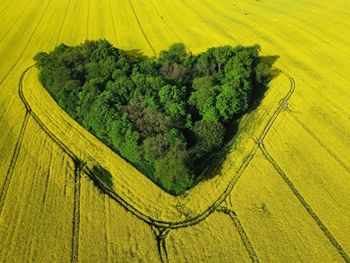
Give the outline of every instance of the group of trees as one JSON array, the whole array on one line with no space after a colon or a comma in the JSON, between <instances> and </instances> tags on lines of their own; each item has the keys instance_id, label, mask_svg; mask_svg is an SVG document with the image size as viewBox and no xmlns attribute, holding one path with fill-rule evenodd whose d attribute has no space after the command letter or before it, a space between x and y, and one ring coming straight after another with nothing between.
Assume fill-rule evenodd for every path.
<instances>
[{"instance_id":1,"label":"group of trees","mask_svg":"<svg viewBox=\"0 0 350 263\"><path fill-rule=\"evenodd\" d=\"M221 147L227 134L227 127L229 123L238 119L248 108L251 103L254 90L266 85L270 79L270 67L259 59L259 46L244 47L240 46L236 47L227 46L212 48L197 55L188 54L184 45L179 43L172 45L167 51L161 51L158 58L143 59L128 55L125 51L115 48L105 40L88 41L78 46L71 47L61 44L49 53L40 52L34 58L40 71L40 81L64 110L107 145L126 159L164 189L173 194L181 194L191 186L200 172L195 166L203 159Z\"/></svg>"}]
</instances>

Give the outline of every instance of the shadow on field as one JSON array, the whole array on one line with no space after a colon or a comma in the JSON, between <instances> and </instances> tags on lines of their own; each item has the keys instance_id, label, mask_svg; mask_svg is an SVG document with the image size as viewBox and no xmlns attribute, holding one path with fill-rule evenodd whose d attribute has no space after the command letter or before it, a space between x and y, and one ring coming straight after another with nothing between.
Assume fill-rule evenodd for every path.
<instances>
[{"instance_id":1,"label":"shadow on field","mask_svg":"<svg viewBox=\"0 0 350 263\"><path fill-rule=\"evenodd\" d=\"M102 182L108 187L111 189L113 189L113 185L112 176L110 172L104 168L99 165L94 165L90 172L94 175L93 176L97 178ZM95 184L101 189L104 189L104 187L98 180L94 180Z\"/></svg>"},{"instance_id":2,"label":"shadow on field","mask_svg":"<svg viewBox=\"0 0 350 263\"><path fill-rule=\"evenodd\" d=\"M227 153L230 151L234 142L234 137L238 134L239 120L229 123L226 127L227 131L227 135L224 139L224 146L220 149L208 156L204 159L199 160L199 164L197 164L200 170L202 168L201 174L196 180L194 185L204 180L208 180L212 178L221 172L223 163L226 158ZM268 89L268 84L259 86L256 90L252 95L252 101L251 105L248 109L245 114L248 114L257 109L260 104L265 97L266 93ZM276 55L274 56L261 56L261 62L268 64L270 66L271 70L270 69L271 78L269 82L275 78L280 75L281 71L277 68L273 67L274 63L278 60L280 56Z\"/></svg>"},{"instance_id":3,"label":"shadow on field","mask_svg":"<svg viewBox=\"0 0 350 263\"><path fill-rule=\"evenodd\" d=\"M125 53L131 58L135 59L135 60L139 59L143 60L150 59L150 57L146 56L142 50L140 49L131 49L129 50L125 50Z\"/></svg>"},{"instance_id":4,"label":"shadow on field","mask_svg":"<svg viewBox=\"0 0 350 263\"><path fill-rule=\"evenodd\" d=\"M255 110L260 104L262 100L263 100L268 89L268 85L261 85L253 92L252 97L252 103L248 110L247 110L246 114L251 112ZM278 60L280 56L276 55L274 56L261 56L261 62L265 63L269 65L271 69L270 72L271 76L271 80L270 81L277 77L281 73L279 69L273 67L274 63Z\"/></svg>"}]
</instances>

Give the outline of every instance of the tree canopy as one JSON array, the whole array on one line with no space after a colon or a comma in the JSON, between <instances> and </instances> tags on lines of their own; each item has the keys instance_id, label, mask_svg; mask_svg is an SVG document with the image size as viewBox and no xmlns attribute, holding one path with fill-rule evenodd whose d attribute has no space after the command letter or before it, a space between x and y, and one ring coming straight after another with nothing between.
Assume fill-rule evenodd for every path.
<instances>
[{"instance_id":1,"label":"tree canopy","mask_svg":"<svg viewBox=\"0 0 350 263\"><path fill-rule=\"evenodd\" d=\"M182 43L176 43L166 50L160 52L159 57L143 59L129 55L124 51L114 47L106 40L89 41L77 46L58 45L51 53L40 52L34 58L40 71L39 78L43 85L62 108L88 130L165 190L173 194L180 194L193 185L201 171L195 167L199 161L221 148L228 133L228 125L240 118L252 103L253 92L267 85L270 80L270 65L263 63L259 56L259 45L247 47L239 46L235 47L227 46L211 48L205 52L195 55L189 54Z\"/></svg>"}]
</instances>

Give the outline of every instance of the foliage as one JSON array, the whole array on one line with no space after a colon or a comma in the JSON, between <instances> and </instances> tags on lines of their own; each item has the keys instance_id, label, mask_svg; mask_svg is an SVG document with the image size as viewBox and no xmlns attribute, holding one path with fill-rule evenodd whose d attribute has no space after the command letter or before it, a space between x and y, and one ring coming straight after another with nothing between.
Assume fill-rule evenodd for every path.
<instances>
[{"instance_id":1,"label":"foliage","mask_svg":"<svg viewBox=\"0 0 350 263\"><path fill-rule=\"evenodd\" d=\"M123 50L115 48L105 40L98 41L87 41L79 46L71 47L61 44L49 53L40 52L34 58L40 71L40 80L60 106L92 133L147 175L151 179L170 193L181 194L192 185L198 175L193 173L197 161L219 149L227 132L228 123L238 119L248 108L251 103L253 91L267 84L270 79L270 66L261 62L258 54L259 46L244 47L240 46L236 47L227 46L212 48L198 55L189 55L182 43L173 44L168 50L160 52L159 58L141 59L127 55Z\"/></svg>"}]
</instances>

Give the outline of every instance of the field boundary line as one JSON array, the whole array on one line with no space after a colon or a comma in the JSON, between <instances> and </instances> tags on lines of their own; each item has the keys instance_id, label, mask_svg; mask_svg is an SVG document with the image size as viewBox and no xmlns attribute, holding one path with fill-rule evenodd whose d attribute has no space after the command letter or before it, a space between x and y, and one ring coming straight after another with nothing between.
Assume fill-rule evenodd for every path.
<instances>
[{"instance_id":1,"label":"field boundary line","mask_svg":"<svg viewBox=\"0 0 350 263\"><path fill-rule=\"evenodd\" d=\"M318 226L331 243L346 262L350 262L350 258L349 256L345 251L340 244L334 237L328 229L310 206L303 197L286 174L269 153L265 147L264 144L260 144L260 148L262 152L265 157L270 163L295 196L296 196L298 200L305 209L313 219Z\"/></svg>"},{"instance_id":2,"label":"field boundary line","mask_svg":"<svg viewBox=\"0 0 350 263\"><path fill-rule=\"evenodd\" d=\"M189 219L177 222L170 221L156 220L140 211L126 201L112 189L103 182L86 167L83 168L84 171L93 182L106 194L107 194L125 208L146 223L160 227L174 229L194 225L202 221L213 212L217 209L230 193L240 177L253 159L259 147L259 143L262 142L271 127L279 114L283 109L287 103L295 88L293 79L286 74L291 84L289 92L281 101L282 102L269 120L259 138L259 140L244 159L242 164L238 169L235 176L217 199L205 210L199 214ZM31 111L31 109L23 94L23 85L19 85L21 99L31 113L32 116L40 126L48 135L53 140L69 155L77 166L79 166L81 162L71 150L50 131L35 113ZM32 68L37 65L33 65L22 73L25 74Z\"/></svg>"},{"instance_id":3,"label":"field boundary line","mask_svg":"<svg viewBox=\"0 0 350 263\"><path fill-rule=\"evenodd\" d=\"M155 49L148 38L144 30L134 8L133 3L132 5L132 0L128 0L129 3L135 18L143 35L145 39L152 51L154 56L157 56L157 53Z\"/></svg>"},{"instance_id":4,"label":"field boundary line","mask_svg":"<svg viewBox=\"0 0 350 263\"><path fill-rule=\"evenodd\" d=\"M293 119L297 122L299 126L303 128L321 147L336 161L349 173L350 173L350 167L335 154L326 144L322 142L322 141L316 134L312 132L310 128L309 128L294 114L290 112L288 112Z\"/></svg>"},{"instance_id":5,"label":"field boundary line","mask_svg":"<svg viewBox=\"0 0 350 263\"><path fill-rule=\"evenodd\" d=\"M74 198L73 215L73 219L72 234L73 232L72 241L72 251L71 258L72 262L77 262L78 258L79 229L80 213L80 176L82 168L82 163L76 155L65 145L44 125L40 119L32 110L24 95L23 90L23 81L26 73L37 65L33 65L28 68L22 73L19 84L19 96L21 100L24 104L26 109L26 114L32 117L39 126L48 136L51 139L61 148L63 152L67 154L72 160L74 164Z\"/></svg>"},{"instance_id":6,"label":"field boundary line","mask_svg":"<svg viewBox=\"0 0 350 263\"><path fill-rule=\"evenodd\" d=\"M258 263L259 259L250 240L247 235L239 219L234 211L226 207L221 206L219 207L218 207L216 211L221 212L229 216L233 222L236 228L247 251L252 262L254 263Z\"/></svg>"}]
</instances>

